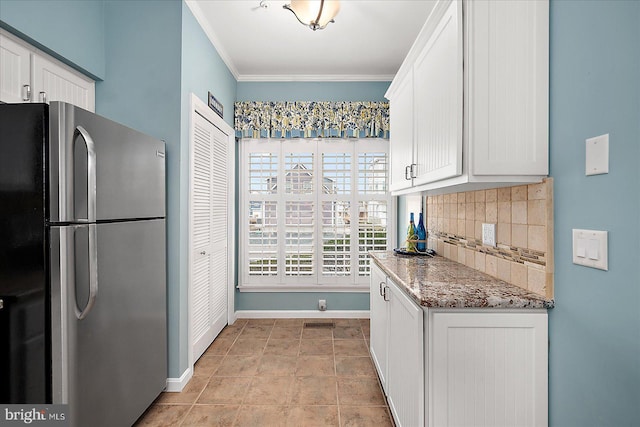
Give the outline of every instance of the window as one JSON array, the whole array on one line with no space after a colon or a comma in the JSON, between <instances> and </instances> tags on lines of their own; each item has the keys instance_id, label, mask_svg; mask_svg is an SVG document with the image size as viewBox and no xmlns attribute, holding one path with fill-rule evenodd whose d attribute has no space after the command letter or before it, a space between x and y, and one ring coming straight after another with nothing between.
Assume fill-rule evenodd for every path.
<instances>
[{"instance_id":1,"label":"window","mask_svg":"<svg viewBox=\"0 0 640 427\"><path fill-rule=\"evenodd\" d=\"M388 190L388 140L378 139L356 140L315 139L283 140L244 140L240 142L241 152L240 169L240 286L241 290L358 290L367 290L370 271L368 251L389 249L388 237L392 235L391 206L392 200Z\"/></svg>"}]
</instances>

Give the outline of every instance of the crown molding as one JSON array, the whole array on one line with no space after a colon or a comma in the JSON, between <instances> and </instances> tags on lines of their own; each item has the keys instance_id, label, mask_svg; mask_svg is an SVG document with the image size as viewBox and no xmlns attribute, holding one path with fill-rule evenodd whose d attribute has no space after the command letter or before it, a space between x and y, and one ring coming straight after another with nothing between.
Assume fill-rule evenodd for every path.
<instances>
[{"instance_id":1,"label":"crown molding","mask_svg":"<svg viewBox=\"0 0 640 427\"><path fill-rule=\"evenodd\" d=\"M206 19L204 13L196 0L185 0L186 5L188 6L192 13L214 47L229 70L237 81L239 80L239 74L228 53L224 49L217 35Z\"/></svg>"},{"instance_id":2,"label":"crown molding","mask_svg":"<svg viewBox=\"0 0 640 427\"><path fill-rule=\"evenodd\" d=\"M238 82L391 82L395 75L240 75L236 78Z\"/></svg>"}]
</instances>

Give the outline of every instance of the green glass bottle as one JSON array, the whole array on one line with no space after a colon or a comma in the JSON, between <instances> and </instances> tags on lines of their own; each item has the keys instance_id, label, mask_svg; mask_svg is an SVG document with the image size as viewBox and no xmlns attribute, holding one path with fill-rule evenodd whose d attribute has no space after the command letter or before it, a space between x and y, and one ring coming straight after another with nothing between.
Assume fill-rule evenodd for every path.
<instances>
[{"instance_id":1,"label":"green glass bottle","mask_svg":"<svg viewBox=\"0 0 640 427\"><path fill-rule=\"evenodd\" d=\"M416 240L418 240L417 231L414 221L414 215L413 211L410 215L410 220L409 225L407 231L407 235L406 248L407 252L416 252Z\"/></svg>"}]
</instances>

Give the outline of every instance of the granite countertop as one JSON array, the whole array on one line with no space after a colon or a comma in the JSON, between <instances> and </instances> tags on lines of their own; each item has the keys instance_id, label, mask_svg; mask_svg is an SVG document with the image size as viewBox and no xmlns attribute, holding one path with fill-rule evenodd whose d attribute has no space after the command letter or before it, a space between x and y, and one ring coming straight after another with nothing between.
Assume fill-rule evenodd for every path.
<instances>
[{"instance_id":1,"label":"granite countertop","mask_svg":"<svg viewBox=\"0 0 640 427\"><path fill-rule=\"evenodd\" d=\"M398 255L391 251L371 251L370 256L381 269L418 304L424 307L445 308L527 308L531 309L548 308L553 308L554 301L483 273L451 260L438 256L432 257L420 256Z\"/></svg>"}]
</instances>

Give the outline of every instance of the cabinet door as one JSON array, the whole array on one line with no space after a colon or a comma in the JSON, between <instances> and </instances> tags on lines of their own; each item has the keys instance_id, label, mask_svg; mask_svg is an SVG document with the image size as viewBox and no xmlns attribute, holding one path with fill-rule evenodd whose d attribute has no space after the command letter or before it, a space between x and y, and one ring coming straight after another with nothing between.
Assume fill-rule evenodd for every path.
<instances>
[{"instance_id":1,"label":"cabinet door","mask_svg":"<svg viewBox=\"0 0 640 427\"><path fill-rule=\"evenodd\" d=\"M415 132L414 161L416 165L414 186L460 175L462 171L463 99L462 29L461 4L457 1L452 1L435 27L425 46L419 54L414 64L415 122Z\"/></svg>"},{"instance_id":2,"label":"cabinet door","mask_svg":"<svg viewBox=\"0 0 640 427\"><path fill-rule=\"evenodd\" d=\"M413 143L414 131L413 108L413 73L411 69L400 83L397 90L390 101L390 166L391 172L390 191L396 191L411 187L412 183L409 169L413 161Z\"/></svg>"},{"instance_id":3,"label":"cabinet door","mask_svg":"<svg viewBox=\"0 0 640 427\"><path fill-rule=\"evenodd\" d=\"M441 426L481 425L492 426L519 426L542 427L547 426L548 414L547 390L548 384L547 312L526 313L495 313L434 312L429 319L431 331L429 351L431 385L430 390L430 425Z\"/></svg>"},{"instance_id":4,"label":"cabinet door","mask_svg":"<svg viewBox=\"0 0 640 427\"><path fill-rule=\"evenodd\" d=\"M471 173L475 175L548 175L548 69L549 5L547 0L503 1L475 0L466 4L466 41L468 80L467 92L469 143L472 152Z\"/></svg>"},{"instance_id":5,"label":"cabinet door","mask_svg":"<svg viewBox=\"0 0 640 427\"><path fill-rule=\"evenodd\" d=\"M410 427L424 425L424 359L423 310L405 295L392 281L388 279L389 318L388 365L387 389L389 405L397 425Z\"/></svg>"},{"instance_id":6,"label":"cabinet door","mask_svg":"<svg viewBox=\"0 0 640 427\"><path fill-rule=\"evenodd\" d=\"M55 62L38 54L34 54L33 69L34 80L33 81L33 93L32 100L35 102L40 102L61 101L73 104L89 111L95 111L95 88L94 82L82 77L75 73L64 68Z\"/></svg>"},{"instance_id":7,"label":"cabinet door","mask_svg":"<svg viewBox=\"0 0 640 427\"><path fill-rule=\"evenodd\" d=\"M16 103L29 102L27 91L28 86L30 91L30 54L29 50L0 33L0 101L7 103Z\"/></svg>"},{"instance_id":8,"label":"cabinet door","mask_svg":"<svg viewBox=\"0 0 640 427\"><path fill-rule=\"evenodd\" d=\"M384 391L387 392L387 354L388 318L388 305L383 295L384 289L387 285L386 276L374 263L371 267L370 286L370 350L373 362L376 368Z\"/></svg>"}]
</instances>

